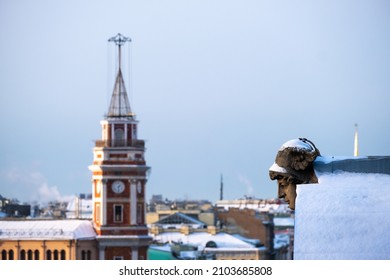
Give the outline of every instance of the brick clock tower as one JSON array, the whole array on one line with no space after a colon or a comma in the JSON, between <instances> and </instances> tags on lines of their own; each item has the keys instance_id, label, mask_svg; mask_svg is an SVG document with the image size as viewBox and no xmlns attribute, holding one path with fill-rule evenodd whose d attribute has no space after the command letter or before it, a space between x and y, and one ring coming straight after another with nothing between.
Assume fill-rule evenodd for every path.
<instances>
[{"instance_id":1,"label":"brick clock tower","mask_svg":"<svg viewBox=\"0 0 390 280\"><path fill-rule=\"evenodd\" d=\"M121 259L128 260L147 259L147 247L151 241L145 222L145 189L149 168L144 160L145 146L144 140L140 140L137 135L138 123L130 107L121 68L121 48L126 42L130 42L130 39L119 34L114 37L110 38L108 42L114 42L118 48L118 70L109 108L106 118L101 121L102 133L102 139L96 141L93 151L94 158L93 163L89 168L92 172L93 202L93 221L96 232L99 249L99 259L104 260Z\"/></svg>"}]
</instances>

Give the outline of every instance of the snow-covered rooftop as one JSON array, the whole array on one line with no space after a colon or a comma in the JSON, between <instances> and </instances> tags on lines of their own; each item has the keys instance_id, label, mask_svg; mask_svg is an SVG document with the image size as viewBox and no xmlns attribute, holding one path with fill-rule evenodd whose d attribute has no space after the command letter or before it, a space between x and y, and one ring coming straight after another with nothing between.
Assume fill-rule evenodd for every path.
<instances>
[{"instance_id":1,"label":"snow-covered rooftop","mask_svg":"<svg viewBox=\"0 0 390 280\"><path fill-rule=\"evenodd\" d=\"M199 250L203 250L206 246L209 241L213 241L217 244L217 248L224 249L251 249L255 248L255 246L244 241L229 234L225 233L218 233L214 235L210 234L206 232L197 232L191 233L187 235L176 232L167 232L156 235L153 239L162 243L169 242L181 242L185 244L189 244L197 246Z\"/></svg>"},{"instance_id":2,"label":"snow-covered rooftop","mask_svg":"<svg viewBox=\"0 0 390 280\"><path fill-rule=\"evenodd\" d=\"M184 224L195 225L201 227L207 226L206 225L206 224L181 212L176 212L176 213L166 216L154 223L154 224L170 226L178 225L180 226Z\"/></svg>"},{"instance_id":3,"label":"snow-covered rooftop","mask_svg":"<svg viewBox=\"0 0 390 280\"><path fill-rule=\"evenodd\" d=\"M72 239L92 239L96 237L96 232L95 232L91 221L81 220L9 220L0 220L0 239L5 239L9 240L18 239L44 240L63 239L67 240Z\"/></svg>"},{"instance_id":4,"label":"snow-covered rooftop","mask_svg":"<svg viewBox=\"0 0 390 280\"><path fill-rule=\"evenodd\" d=\"M318 173L319 184L298 185L295 216L295 230L294 259L390 259L390 241L389 237L390 225L390 175L384 174L338 172L334 173Z\"/></svg>"},{"instance_id":5,"label":"snow-covered rooftop","mask_svg":"<svg viewBox=\"0 0 390 280\"><path fill-rule=\"evenodd\" d=\"M274 249L278 249L284 246L285 246L289 245L290 241L290 236L287 234L275 234L274 243Z\"/></svg>"},{"instance_id":6,"label":"snow-covered rooftop","mask_svg":"<svg viewBox=\"0 0 390 280\"><path fill-rule=\"evenodd\" d=\"M341 171L359 173L371 173L390 174L390 156L379 156L357 157L350 157L318 156L314 162L314 168L316 173L333 173L339 170Z\"/></svg>"},{"instance_id":7,"label":"snow-covered rooftop","mask_svg":"<svg viewBox=\"0 0 390 280\"><path fill-rule=\"evenodd\" d=\"M66 211L66 217L69 219L92 219L92 199L72 199L68 204Z\"/></svg>"},{"instance_id":8,"label":"snow-covered rooftop","mask_svg":"<svg viewBox=\"0 0 390 280\"><path fill-rule=\"evenodd\" d=\"M278 203L266 202L262 200L254 199L256 200L247 199L249 200L223 200L219 201L216 203L217 207L226 209L227 211L229 208L248 209L252 209L259 212L284 213L287 213L292 211L288 208L288 204L283 203L283 204Z\"/></svg>"},{"instance_id":9,"label":"snow-covered rooftop","mask_svg":"<svg viewBox=\"0 0 390 280\"><path fill-rule=\"evenodd\" d=\"M288 217L274 217L273 221L274 225L274 226L285 227L294 227L294 218Z\"/></svg>"}]
</instances>

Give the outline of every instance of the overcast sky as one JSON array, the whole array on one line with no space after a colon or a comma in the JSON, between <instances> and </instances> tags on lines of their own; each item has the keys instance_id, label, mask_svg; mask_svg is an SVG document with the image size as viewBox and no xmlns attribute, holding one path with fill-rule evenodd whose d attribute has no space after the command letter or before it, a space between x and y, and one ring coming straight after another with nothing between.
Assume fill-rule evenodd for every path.
<instances>
[{"instance_id":1,"label":"overcast sky","mask_svg":"<svg viewBox=\"0 0 390 280\"><path fill-rule=\"evenodd\" d=\"M113 84L113 51L107 40L119 32L132 38L128 59L124 63L131 71L127 83L131 105L139 121L139 137L146 140L146 159L152 170L147 188L147 199L153 194L160 194L171 199L208 199L215 202L219 197L220 173L224 175L225 199L232 199L250 195L260 198L274 198L277 194L277 184L268 178L268 169L273 162L278 148L288 140L302 136L312 140L324 155L353 155L354 124L358 122L360 155L390 155L390 1L349 1L263 1L259 0L213 1L206 0L104 1L46 1L0 0L0 131L0 194L25 201L33 199L44 200L91 192L91 174L87 167L92 163L93 140L101 138L100 122L107 110Z\"/></svg>"}]
</instances>

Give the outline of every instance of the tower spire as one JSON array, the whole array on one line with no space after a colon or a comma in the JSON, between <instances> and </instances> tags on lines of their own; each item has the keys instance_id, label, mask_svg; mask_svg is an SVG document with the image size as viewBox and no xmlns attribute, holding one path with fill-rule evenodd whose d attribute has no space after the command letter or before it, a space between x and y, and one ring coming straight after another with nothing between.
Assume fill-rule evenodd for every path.
<instances>
[{"instance_id":1,"label":"tower spire","mask_svg":"<svg viewBox=\"0 0 390 280\"><path fill-rule=\"evenodd\" d=\"M131 39L122 35L122 34L118 33L117 35L108 39L108 42L114 42L118 48L118 70L115 83L107 116L111 118L134 118L134 114L132 113L125 86L123 77L122 73L121 64L122 57L121 56L121 47L127 42L131 42Z\"/></svg>"},{"instance_id":2,"label":"tower spire","mask_svg":"<svg viewBox=\"0 0 390 280\"><path fill-rule=\"evenodd\" d=\"M358 155L358 124L355 124L355 128L354 141L354 156L357 157Z\"/></svg>"}]
</instances>

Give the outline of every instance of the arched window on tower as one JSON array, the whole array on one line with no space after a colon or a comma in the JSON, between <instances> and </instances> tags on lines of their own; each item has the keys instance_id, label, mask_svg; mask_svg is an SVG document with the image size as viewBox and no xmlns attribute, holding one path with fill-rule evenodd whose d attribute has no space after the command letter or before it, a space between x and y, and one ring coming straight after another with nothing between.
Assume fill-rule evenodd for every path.
<instances>
[{"instance_id":1,"label":"arched window on tower","mask_svg":"<svg viewBox=\"0 0 390 280\"><path fill-rule=\"evenodd\" d=\"M115 129L114 133L115 137L114 144L115 142L114 146L124 146L125 143L124 138L124 130L120 128L116 129Z\"/></svg>"},{"instance_id":2,"label":"arched window on tower","mask_svg":"<svg viewBox=\"0 0 390 280\"><path fill-rule=\"evenodd\" d=\"M82 260L86 260L86 254L85 250L82 250L81 253L81 258Z\"/></svg>"},{"instance_id":3,"label":"arched window on tower","mask_svg":"<svg viewBox=\"0 0 390 280\"><path fill-rule=\"evenodd\" d=\"M134 141L135 140L137 139L137 125L135 124L134 123L132 131L133 133L132 137Z\"/></svg>"},{"instance_id":4,"label":"arched window on tower","mask_svg":"<svg viewBox=\"0 0 390 280\"><path fill-rule=\"evenodd\" d=\"M87 252L87 260L91 260L91 252L89 249Z\"/></svg>"}]
</instances>

